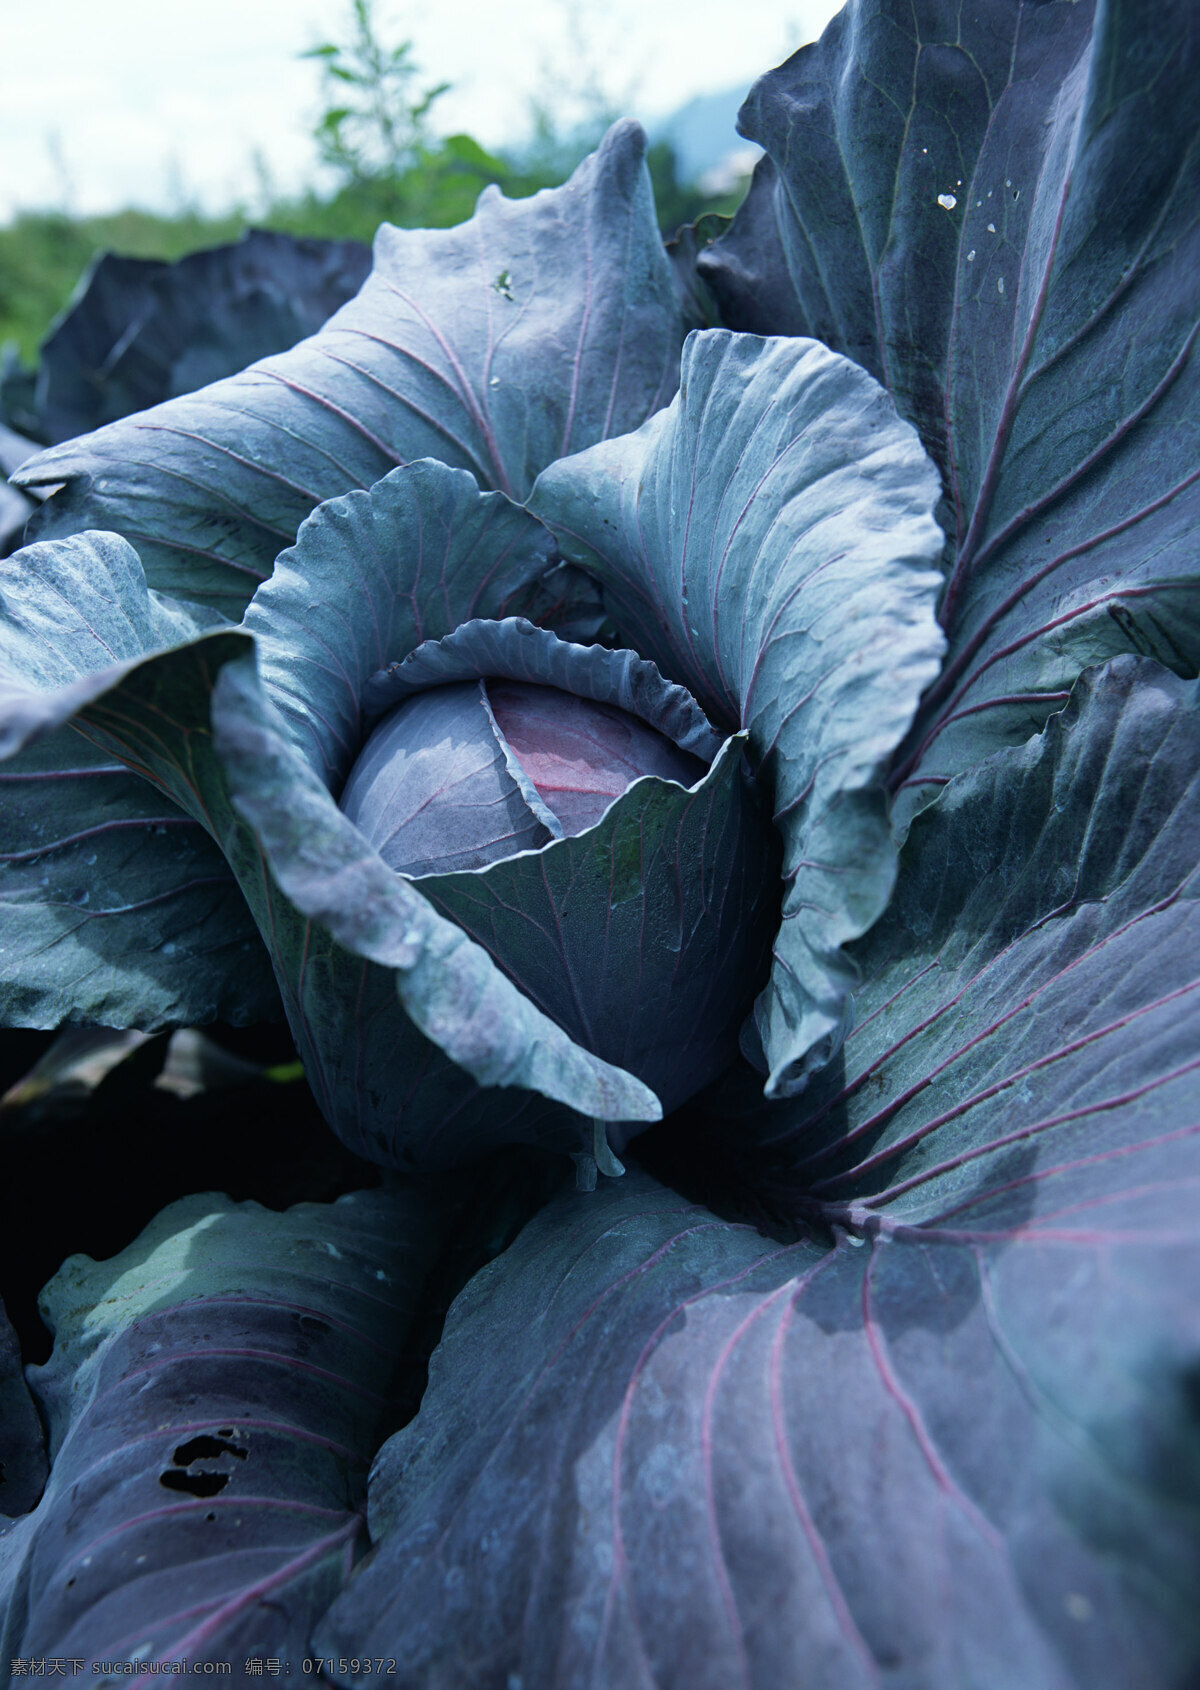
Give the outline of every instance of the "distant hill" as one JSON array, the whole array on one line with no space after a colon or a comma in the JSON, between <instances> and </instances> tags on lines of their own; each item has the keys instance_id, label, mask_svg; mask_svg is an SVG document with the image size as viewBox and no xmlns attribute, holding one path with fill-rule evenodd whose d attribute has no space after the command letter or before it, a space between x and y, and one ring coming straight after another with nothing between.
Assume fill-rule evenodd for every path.
<instances>
[{"instance_id":1,"label":"distant hill","mask_svg":"<svg viewBox=\"0 0 1200 1690\"><path fill-rule=\"evenodd\" d=\"M737 113L748 92L748 86L740 86L717 93L696 96L669 116L649 126L650 140L669 140L675 152L680 181L694 181L740 166L744 169L762 151L736 132Z\"/></svg>"}]
</instances>

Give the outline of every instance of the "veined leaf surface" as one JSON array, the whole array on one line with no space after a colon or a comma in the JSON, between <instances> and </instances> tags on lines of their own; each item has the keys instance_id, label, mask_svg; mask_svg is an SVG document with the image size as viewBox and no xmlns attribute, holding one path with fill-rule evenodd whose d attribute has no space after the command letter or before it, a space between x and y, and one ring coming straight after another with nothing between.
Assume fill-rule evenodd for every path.
<instances>
[{"instance_id":1,"label":"veined leaf surface","mask_svg":"<svg viewBox=\"0 0 1200 1690\"><path fill-rule=\"evenodd\" d=\"M959 780L913 825L892 909L856 950L866 975L855 1033L803 1100L773 1106L790 1142L791 1181L776 1180L802 1222L791 1246L725 1222L636 1174L590 1198L561 1197L467 1288L452 1311L419 1416L383 1449L372 1476L370 1523L377 1554L315 1632L320 1651L396 1653L414 1690L523 1683L700 1690L804 1684L818 1690L891 1686L1143 1690L1190 1682L1199 1662L1200 1491L1195 1398L1200 1356L1200 1117L1196 1104L1200 758L1196 690L1151 663L1125 659L1081 681L1071 708L1025 749L999 754Z\"/></svg>"},{"instance_id":2,"label":"veined leaf surface","mask_svg":"<svg viewBox=\"0 0 1200 1690\"><path fill-rule=\"evenodd\" d=\"M20 1657L76 1657L85 1663L241 1660L274 1656L299 1669L312 1623L344 1581L366 1543L361 1509L366 1467L388 1407L417 1294L433 1258L445 1219L430 1193L361 1192L329 1204L300 1204L280 1214L206 1193L172 1203L121 1255L102 1263L70 1257L43 1296L57 1342L50 1362L29 1372L52 1430L53 1474L28 1533L9 1599Z\"/></svg>"},{"instance_id":3,"label":"veined leaf surface","mask_svg":"<svg viewBox=\"0 0 1200 1690\"><path fill-rule=\"evenodd\" d=\"M488 187L471 221L451 230L400 230L384 224L376 239L375 266L363 289L312 338L235 376L49 450L21 471L22 484L68 482L41 514L38 535L47 539L93 527L118 531L139 547L152 585L237 615L316 505L356 487L369 487L396 466L427 456L472 471L480 485L524 499L540 469L555 458L635 426L672 396L685 327L669 264L658 233L641 128L624 121L561 187L513 202Z\"/></svg>"},{"instance_id":4,"label":"veined leaf surface","mask_svg":"<svg viewBox=\"0 0 1200 1690\"><path fill-rule=\"evenodd\" d=\"M1169 0L1151 11L1106 0L998 0L971 10L899 0L851 0L822 36L756 84L741 114L743 131L767 150L734 228L699 260L731 328L815 336L870 369L916 427L943 474L949 573L940 611L949 656L892 771L906 816L958 770L1038 729L1086 665L1133 650L1190 675L1200 662L1197 536L1200 519L1197 328L1200 323L1200 113L1193 95L1200 68L1200 27L1191 0Z\"/></svg>"},{"instance_id":5,"label":"veined leaf surface","mask_svg":"<svg viewBox=\"0 0 1200 1690\"><path fill-rule=\"evenodd\" d=\"M5 1024L40 1027L90 1021L109 1026L195 1025L220 1017L237 1023L281 1015L270 963L229 865L198 819L74 731L69 718L90 692L111 684L116 669L156 649L194 638L212 621L147 591L139 560L129 544L113 535L92 534L26 548L0 565L0 786L0 1004Z\"/></svg>"},{"instance_id":6,"label":"veined leaf surface","mask_svg":"<svg viewBox=\"0 0 1200 1690\"><path fill-rule=\"evenodd\" d=\"M837 1044L854 978L840 947L868 927L886 904L896 868L882 775L937 667L943 644L933 613L942 536L931 514L938 493L933 467L881 388L858 367L813 343L712 331L691 335L684 350L680 395L635 434L608 441L542 472L529 506L556 534L567 555L596 573L623 639L692 691L714 721L746 728L750 755L784 841L784 904L770 979L754 1011L773 1094L797 1089Z\"/></svg>"}]
</instances>

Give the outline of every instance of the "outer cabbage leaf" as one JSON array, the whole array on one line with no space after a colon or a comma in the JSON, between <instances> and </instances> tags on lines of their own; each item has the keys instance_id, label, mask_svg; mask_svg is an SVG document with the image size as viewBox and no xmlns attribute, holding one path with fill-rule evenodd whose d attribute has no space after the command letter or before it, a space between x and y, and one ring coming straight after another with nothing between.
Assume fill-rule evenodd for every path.
<instances>
[{"instance_id":1,"label":"outer cabbage leaf","mask_svg":"<svg viewBox=\"0 0 1200 1690\"><path fill-rule=\"evenodd\" d=\"M890 912L855 950L867 976L844 1061L815 1080L791 1163L808 1228L788 1247L690 1205L637 1174L589 1199L561 1198L465 1290L451 1312L419 1417L385 1446L373 1468L369 1518L376 1554L314 1633L319 1653L396 1654L405 1684L435 1690L505 1683L655 1687L895 1686L1126 1690L1192 1682L1199 1662L1200 1470L1196 1455L1196 1381L1200 1373L1200 1120L1196 1106L1200 802L1197 692L1153 664L1122 660L1085 680L1042 737L957 779L912 828ZM796 1099L772 1108L796 1125Z\"/></svg>"},{"instance_id":2,"label":"outer cabbage leaf","mask_svg":"<svg viewBox=\"0 0 1200 1690\"><path fill-rule=\"evenodd\" d=\"M881 773L909 725L920 693L934 677L943 643L933 616L942 536L931 516L937 479L911 428L898 420L884 392L860 369L816 344L733 335L715 329L688 337L678 399L635 433L545 470L530 502L572 558L597 574L622 637L692 691L714 720L746 728L755 771L770 792L784 844L785 896L771 979L754 1012L774 1094L798 1088L839 1038L854 975L839 948L874 922L886 903L896 870Z\"/></svg>"},{"instance_id":3,"label":"outer cabbage leaf","mask_svg":"<svg viewBox=\"0 0 1200 1690\"><path fill-rule=\"evenodd\" d=\"M527 1095L497 1102L479 1087L520 1086L556 1101L552 1141L565 1148L590 1137L590 1125L570 1112L611 1120L658 1119L659 1103L641 1082L583 1051L515 989L483 952L385 864L340 812L258 685L250 634L223 626L163 650L164 642L196 628L184 611L147 590L133 549L115 536L99 536L26 548L19 572L29 616L12 620L10 646L16 678L1 701L0 750L18 751L68 723L103 757L125 765L202 826L220 848L265 939L309 1080L327 1117L351 1146L377 1162L396 1158L398 1123L414 1118L424 1125L466 1112L479 1150L505 1137L498 1124L524 1109L533 1121L539 1114ZM213 753L214 686L226 665L238 668L224 683L219 710L226 768ZM266 833L256 838L242 814L252 812Z\"/></svg>"},{"instance_id":4,"label":"outer cabbage leaf","mask_svg":"<svg viewBox=\"0 0 1200 1690\"><path fill-rule=\"evenodd\" d=\"M887 916L854 952L867 979L842 1057L794 1108L760 1111L759 1146L779 1156L781 1187L861 1223L876 1212L924 1224L953 1200L977 1219L988 1210L981 1193L998 1179L1011 1181L1012 1198L1041 1213L1041 1189L1065 1204L1074 1189L1086 1213L1109 1175L1119 1191L1136 1173L1138 1200L1127 1199L1130 1225L1151 1225L1160 1196L1170 1213L1168 1185L1184 1187L1195 1148L1200 998L1196 938L1200 909L1200 707L1196 689L1148 660L1124 658L1080 678L1069 705L1026 748L996 755L949 786L940 801L913 826L902 876Z\"/></svg>"},{"instance_id":5,"label":"outer cabbage leaf","mask_svg":"<svg viewBox=\"0 0 1200 1690\"><path fill-rule=\"evenodd\" d=\"M0 1014L7 1025L48 1026L78 1020L151 1029L164 1025L279 1018L279 1004L267 957L228 864L196 818L82 738L65 722L90 689L111 684L113 666L135 661L148 651L197 636L205 620L146 590L139 559L117 536L93 534L27 548L0 566L0 754L8 757L0 766Z\"/></svg>"},{"instance_id":6,"label":"outer cabbage leaf","mask_svg":"<svg viewBox=\"0 0 1200 1690\"><path fill-rule=\"evenodd\" d=\"M67 481L39 518L44 538L101 526L136 542L152 584L236 615L315 506L354 487L369 487L397 465L426 456L472 471L481 485L524 498L545 463L637 425L673 393L685 325L657 228L641 129L619 123L566 185L517 202L485 189L473 220L453 230L411 231L383 226L376 238L374 271L361 292L312 339L229 379L47 452L21 471L21 485Z\"/></svg>"},{"instance_id":7,"label":"outer cabbage leaf","mask_svg":"<svg viewBox=\"0 0 1200 1690\"><path fill-rule=\"evenodd\" d=\"M1200 116L1193 93L1200 70L1200 30L1191 0L1171 0L1153 10L1092 0L998 0L974 10L902 0L852 0L820 39L755 84L739 122L768 151L733 229L699 260L729 327L816 336L870 369L917 428L946 479L942 521L950 536L948 583L940 614L951 649L893 773L909 813L950 776L1001 745L1025 740L1063 700L1084 666L1133 649L1188 674L1200 663L1196 556L1199 503L1198 367L1191 353L1200 317Z\"/></svg>"},{"instance_id":8,"label":"outer cabbage leaf","mask_svg":"<svg viewBox=\"0 0 1200 1690\"><path fill-rule=\"evenodd\" d=\"M54 1458L51 1479L11 1571L13 1654L101 1661L212 1661L275 1656L298 1668L312 1623L340 1587L366 1544L362 1509L367 1463L388 1417L413 1310L448 1217L438 1198L422 1193L361 1192L329 1204L304 1203L279 1214L213 1193L188 1197L167 1207L124 1252L104 1263L70 1257L42 1295L56 1340L51 1360L28 1373L49 1421Z\"/></svg>"},{"instance_id":9,"label":"outer cabbage leaf","mask_svg":"<svg viewBox=\"0 0 1200 1690\"><path fill-rule=\"evenodd\" d=\"M188 254L175 262L101 254L83 276L71 304L42 344L31 413L22 423L43 442L58 443L233 374L258 359L284 351L315 331L359 290L371 269L370 249L361 242L300 238L278 231L250 229L236 242Z\"/></svg>"}]
</instances>

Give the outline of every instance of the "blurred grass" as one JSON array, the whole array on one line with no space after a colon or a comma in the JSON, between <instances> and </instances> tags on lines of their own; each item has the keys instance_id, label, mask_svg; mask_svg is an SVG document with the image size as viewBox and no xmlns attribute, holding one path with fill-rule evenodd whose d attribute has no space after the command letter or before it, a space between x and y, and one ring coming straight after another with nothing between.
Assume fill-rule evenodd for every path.
<instances>
[{"instance_id":1,"label":"blurred grass","mask_svg":"<svg viewBox=\"0 0 1200 1690\"><path fill-rule=\"evenodd\" d=\"M129 208L109 216L73 217L57 211L25 211L0 231L0 343L13 342L25 362L31 362L52 318L66 305L80 276L96 253L109 250L132 256L175 259L195 249L236 239L247 223L240 211L212 219L190 211L171 217Z\"/></svg>"},{"instance_id":2,"label":"blurred grass","mask_svg":"<svg viewBox=\"0 0 1200 1690\"><path fill-rule=\"evenodd\" d=\"M447 227L470 218L480 191L494 181L508 197L519 198L563 180L583 151L578 147L559 159L535 163L494 157L465 135L447 137L407 170L394 177L357 181L324 198L313 191L293 199L277 199L259 216L239 207L221 216L206 216L192 208L168 215L131 208L106 216L72 216L60 211L27 211L0 230L0 344L12 343L23 362L31 364L51 322L68 303L89 262L100 252L171 260L195 250L236 240L251 224L299 235L370 241L383 220L405 227ZM660 223L665 235L706 212L732 213L745 190L742 184L716 197L678 180L674 155L668 143L658 143L648 151Z\"/></svg>"}]
</instances>

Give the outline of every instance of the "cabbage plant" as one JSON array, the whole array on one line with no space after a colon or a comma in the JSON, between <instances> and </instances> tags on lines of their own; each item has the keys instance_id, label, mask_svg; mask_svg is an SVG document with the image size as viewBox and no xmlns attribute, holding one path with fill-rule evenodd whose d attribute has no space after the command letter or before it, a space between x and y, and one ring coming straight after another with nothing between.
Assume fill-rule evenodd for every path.
<instances>
[{"instance_id":1,"label":"cabbage plant","mask_svg":"<svg viewBox=\"0 0 1200 1690\"><path fill-rule=\"evenodd\" d=\"M741 123L766 148L745 206L717 242L660 244L638 127L620 123L564 187L511 203L491 189L457 230L380 232L362 291L293 349L45 451L17 479L50 495L2 575L3 1001L9 1025L155 1028L285 1016L325 1120L384 1176L379 1188L280 1212L187 1194L109 1263L70 1257L44 1295L56 1347L45 1367L4 1366L20 1501L0 1542L11 1659L79 1658L103 1683L179 1659L425 1686L1183 1686L1198 1668L1196 1129L1197 596L1195 20L1188 7L990 0L973 14L853 0L821 38L755 85ZM398 1430L388 1402L481 1158L518 1144L560 1160L563 1186L453 1301L418 1412Z\"/></svg>"}]
</instances>

